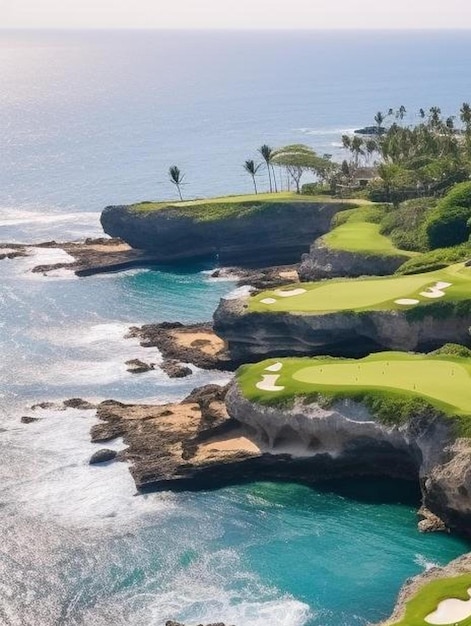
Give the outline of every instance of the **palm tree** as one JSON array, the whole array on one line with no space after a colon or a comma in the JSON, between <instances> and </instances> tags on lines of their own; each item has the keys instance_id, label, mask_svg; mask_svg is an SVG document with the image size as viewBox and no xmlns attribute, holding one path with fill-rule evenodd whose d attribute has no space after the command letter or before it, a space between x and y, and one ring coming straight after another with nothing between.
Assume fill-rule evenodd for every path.
<instances>
[{"instance_id":1,"label":"palm tree","mask_svg":"<svg viewBox=\"0 0 471 626\"><path fill-rule=\"evenodd\" d=\"M464 125L465 125L465 129L467 133L469 133L471 128L471 108L470 104L465 102L462 106L460 110L460 118Z\"/></svg>"},{"instance_id":2,"label":"palm tree","mask_svg":"<svg viewBox=\"0 0 471 626\"><path fill-rule=\"evenodd\" d=\"M380 130L385 119L383 114L380 110L375 116L374 119L377 125L378 133L378 134L382 134Z\"/></svg>"},{"instance_id":3,"label":"palm tree","mask_svg":"<svg viewBox=\"0 0 471 626\"><path fill-rule=\"evenodd\" d=\"M169 178L171 183L175 185L178 191L181 202L183 200L181 191L181 187L183 180L185 176L178 167L175 165L170 167L168 172Z\"/></svg>"},{"instance_id":4,"label":"palm tree","mask_svg":"<svg viewBox=\"0 0 471 626\"><path fill-rule=\"evenodd\" d=\"M258 194L258 191L256 183L256 178L255 178L259 169L260 169L261 165L260 163L256 164L253 160L246 160L243 166L247 173L251 175L253 181L255 192L255 194Z\"/></svg>"},{"instance_id":5,"label":"palm tree","mask_svg":"<svg viewBox=\"0 0 471 626\"><path fill-rule=\"evenodd\" d=\"M402 121L406 113L406 109L404 105L401 105L397 113L397 117Z\"/></svg>"},{"instance_id":6,"label":"palm tree","mask_svg":"<svg viewBox=\"0 0 471 626\"><path fill-rule=\"evenodd\" d=\"M269 180L270 193L274 192L273 191L272 176L272 172L273 166L271 162L272 158L273 152L272 148L265 144L258 149L258 151L264 160L266 164L268 170ZM273 172L273 179L276 192L276 180L274 170Z\"/></svg>"}]
</instances>

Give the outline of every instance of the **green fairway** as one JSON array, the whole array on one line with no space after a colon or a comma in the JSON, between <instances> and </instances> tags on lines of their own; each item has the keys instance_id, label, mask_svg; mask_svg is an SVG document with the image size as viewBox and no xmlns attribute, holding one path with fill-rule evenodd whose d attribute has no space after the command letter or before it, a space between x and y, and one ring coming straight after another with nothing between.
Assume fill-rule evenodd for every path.
<instances>
[{"instance_id":1,"label":"green fairway","mask_svg":"<svg viewBox=\"0 0 471 626\"><path fill-rule=\"evenodd\" d=\"M404 251L396 248L388 237L380 234L380 228L379 224L363 222L348 222L330 231L323 239L328 248L353 252L387 255L401 255L407 258L413 255L414 253Z\"/></svg>"},{"instance_id":2,"label":"green fairway","mask_svg":"<svg viewBox=\"0 0 471 626\"><path fill-rule=\"evenodd\" d=\"M471 598L467 590L471 589L471 573L459 576L434 580L425 585L412 599L407 602L405 614L402 620L392 623L391 626L430 626L430 622L424 620L436 611L441 602L456 599L466 603ZM459 621L454 621L450 614L450 619L449 626L471 626L471 615Z\"/></svg>"},{"instance_id":3,"label":"green fairway","mask_svg":"<svg viewBox=\"0 0 471 626\"><path fill-rule=\"evenodd\" d=\"M386 214L384 206L365 205L355 209L347 210L334 217L332 230L323 237L322 241L328 248L364 254L392 256L404 256L404 261L415 254L396 248L390 239L380 233L380 221Z\"/></svg>"},{"instance_id":4,"label":"green fairway","mask_svg":"<svg viewBox=\"0 0 471 626\"><path fill-rule=\"evenodd\" d=\"M354 398L369 393L406 398L421 398L449 415L471 416L471 358L445 354L426 355L397 352L384 352L370 355L360 360L328 357L271 359L257 364L244 366L238 370L237 378L245 395L250 399L263 402L276 398L284 399L321 393Z\"/></svg>"},{"instance_id":5,"label":"green fairway","mask_svg":"<svg viewBox=\"0 0 471 626\"><path fill-rule=\"evenodd\" d=\"M410 275L375 278L344 279L313 283L304 283L261 293L250 298L248 310L256 312L287 312L305 314L320 314L341 311L390 310L409 310L419 305L429 304L433 302L454 302L462 300L471 300L471 268L461 263L432 272Z\"/></svg>"}]
</instances>

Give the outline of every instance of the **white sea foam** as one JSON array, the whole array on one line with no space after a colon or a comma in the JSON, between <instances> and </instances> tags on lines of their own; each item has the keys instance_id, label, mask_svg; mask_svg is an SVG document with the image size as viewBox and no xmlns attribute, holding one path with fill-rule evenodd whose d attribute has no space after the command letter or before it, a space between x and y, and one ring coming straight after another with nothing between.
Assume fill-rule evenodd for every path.
<instances>
[{"instance_id":1,"label":"white sea foam","mask_svg":"<svg viewBox=\"0 0 471 626\"><path fill-rule=\"evenodd\" d=\"M71 264L76 260L61 248L43 248L33 247L27 249L28 256L19 258L15 266L16 271L24 278L39 280L54 278L64 280L68 280L77 278L73 271L67 268L61 268L42 272L32 273L33 268L43 265L52 265L61 263L66 264Z\"/></svg>"},{"instance_id":2,"label":"white sea foam","mask_svg":"<svg viewBox=\"0 0 471 626\"><path fill-rule=\"evenodd\" d=\"M205 554L185 572L179 572L178 584L173 584L170 589L160 589L146 608L136 614L136 624L161 624L170 618L192 623L210 623L216 620L229 624L244 624L244 626L302 626L313 616L308 605L288 595L282 595L275 589L263 586L256 576L246 571L241 565L239 556L235 550L227 549L213 554ZM235 572L240 584L234 589L228 589L223 586L228 571L232 572L232 579Z\"/></svg>"},{"instance_id":3,"label":"white sea foam","mask_svg":"<svg viewBox=\"0 0 471 626\"><path fill-rule=\"evenodd\" d=\"M415 563L421 567L426 571L434 567L438 567L440 565L437 563L429 560L424 556L420 554L416 554L414 560Z\"/></svg>"},{"instance_id":4,"label":"white sea foam","mask_svg":"<svg viewBox=\"0 0 471 626\"><path fill-rule=\"evenodd\" d=\"M136 489L126 463L115 462L101 466L89 466L89 459L94 452L103 447L119 450L124 447L121 440L99 444L91 444L89 431L96 419L93 411L80 411L71 409L64 411L38 410L34 415L41 420L30 424L22 425L10 432L12 444L27 451L30 462L24 469L23 479L9 493L10 499L30 512L49 517L66 524L81 525L102 525L106 523L128 523L145 513L157 514L163 511L168 511L175 505L170 494L151 494L136 498Z\"/></svg>"},{"instance_id":5,"label":"white sea foam","mask_svg":"<svg viewBox=\"0 0 471 626\"><path fill-rule=\"evenodd\" d=\"M100 212L75 211L71 209L43 207L21 207L5 206L0 208L0 226L2 230L2 240L19 243L28 242L39 242L54 239L61 241L77 239L90 236L103 236L99 220Z\"/></svg>"},{"instance_id":6,"label":"white sea foam","mask_svg":"<svg viewBox=\"0 0 471 626\"><path fill-rule=\"evenodd\" d=\"M248 296L252 293L253 289L254 288L249 285L244 285L233 290L224 296L223 295L223 299L228 300L237 299L243 297Z\"/></svg>"}]
</instances>

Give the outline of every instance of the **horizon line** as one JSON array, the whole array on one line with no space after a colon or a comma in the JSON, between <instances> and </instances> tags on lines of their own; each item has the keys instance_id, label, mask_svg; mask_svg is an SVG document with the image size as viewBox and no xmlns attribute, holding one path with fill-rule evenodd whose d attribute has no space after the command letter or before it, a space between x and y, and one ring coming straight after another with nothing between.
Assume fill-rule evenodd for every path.
<instances>
[{"instance_id":1,"label":"horizon line","mask_svg":"<svg viewBox=\"0 0 471 626\"><path fill-rule=\"evenodd\" d=\"M112 31L181 32L278 32L306 33L313 32L414 32L418 33L425 32L471 32L471 26L447 26L443 27L427 26L418 27L414 26L382 27L353 27L345 26L301 28L291 27L227 27L223 26L213 27L208 27L138 26L55 26L0 26L0 32L19 31Z\"/></svg>"}]
</instances>

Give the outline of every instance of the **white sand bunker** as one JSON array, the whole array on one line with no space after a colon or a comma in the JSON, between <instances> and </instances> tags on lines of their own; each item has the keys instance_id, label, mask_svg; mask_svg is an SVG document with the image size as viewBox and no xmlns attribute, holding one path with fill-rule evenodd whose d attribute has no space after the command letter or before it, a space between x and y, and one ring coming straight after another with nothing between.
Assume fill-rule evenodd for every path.
<instances>
[{"instance_id":1,"label":"white sand bunker","mask_svg":"<svg viewBox=\"0 0 471 626\"><path fill-rule=\"evenodd\" d=\"M299 295L306 293L306 289L300 288L296 289L292 289L288 290L279 289L275 291L276 295L280 296L281 297L291 297Z\"/></svg>"},{"instance_id":2,"label":"white sand bunker","mask_svg":"<svg viewBox=\"0 0 471 626\"><path fill-rule=\"evenodd\" d=\"M468 589L469 600L465 601L458 599L448 599L440 602L436 610L425 618L425 622L434 625L432 626L453 625L471 617L471 588Z\"/></svg>"},{"instance_id":3,"label":"white sand bunker","mask_svg":"<svg viewBox=\"0 0 471 626\"><path fill-rule=\"evenodd\" d=\"M285 390L285 386L277 386L276 383L279 378L279 375L262 375L262 381L256 383L256 387L261 390L266 391L270 391L272 392Z\"/></svg>"},{"instance_id":4,"label":"white sand bunker","mask_svg":"<svg viewBox=\"0 0 471 626\"><path fill-rule=\"evenodd\" d=\"M398 299L394 301L397 304L406 306L407 305L414 305L419 304L419 300L415 299L409 299L405 298L403 299Z\"/></svg>"},{"instance_id":5,"label":"white sand bunker","mask_svg":"<svg viewBox=\"0 0 471 626\"><path fill-rule=\"evenodd\" d=\"M424 297L434 299L443 297L445 294L443 290L453 285L452 283L444 282L438 282L433 286L429 287L426 291L420 292L420 295Z\"/></svg>"},{"instance_id":6,"label":"white sand bunker","mask_svg":"<svg viewBox=\"0 0 471 626\"><path fill-rule=\"evenodd\" d=\"M265 368L265 371L276 372L280 371L282 369L283 365L281 362L278 362L274 364Z\"/></svg>"},{"instance_id":7,"label":"white sand bunker","mask_svg":"<svg viewBox=\"0 0 471 626\"><path fill-rule=\"evenodd\" d=\"M261 300L261 303L270 305L276 303L276 299L272 298L266 298Z\"/></svg>"}]
</instances>

